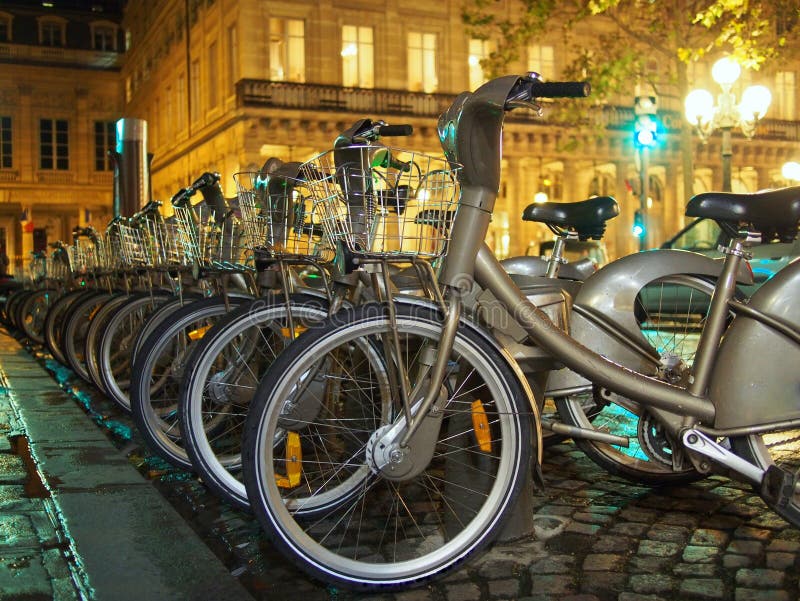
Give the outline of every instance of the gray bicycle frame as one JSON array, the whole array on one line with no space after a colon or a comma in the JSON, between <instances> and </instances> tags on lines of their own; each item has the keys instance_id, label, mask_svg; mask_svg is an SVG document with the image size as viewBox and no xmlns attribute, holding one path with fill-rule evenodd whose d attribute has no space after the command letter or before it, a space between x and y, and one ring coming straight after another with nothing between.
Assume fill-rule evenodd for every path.
<instances>
[{"instance_id":1,"label":"gray bicycle frame","mask_svg":"<svg viewBox=\"0 0 800 601\"><path fill-rule=\"evenodd\" d=\"M720 340L726 328L730 303L734 296L737 276L744 253L741 240L734 240L728 253L712 299L709 316L700 338L693 367L693 375L687 390L623 367L580 344L552 322L548 315L531 303L516 285L484 242L499 188L500 178L501 134L507 100L521 78L510 76L491 81L472 93L463 93L440 119L439 132L446 154L451 158L458 157L463 166L461 203L451 229L451 240L439 279L444 288L449 307L445 319L437 360L431 371L432 382L439 381L449 355L460 313L461 296L471 289L474 282L494 295L536 344L568 367L597 385L638 402L652 413L689 448L724 464L754 482L761 482L764 471L727 452L696 429L699 424L714 425L717 408L707 393ZM409 442L419 426L421 418L435 402L437 386L432 386L413 418L408 411L406 417L408 426L400 441L401 446Z\"/></svg>"}]
</instances>

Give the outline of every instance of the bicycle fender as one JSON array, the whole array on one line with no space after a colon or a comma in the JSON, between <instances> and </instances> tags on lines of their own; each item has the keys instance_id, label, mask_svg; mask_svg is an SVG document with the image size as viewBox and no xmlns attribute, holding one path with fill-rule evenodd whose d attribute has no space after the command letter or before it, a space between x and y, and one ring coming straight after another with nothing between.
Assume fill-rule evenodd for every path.
<instances>
[{"instance_id":1,"label":"bicycle fender","mask_svg":"<svg viewBox=\"0 0 800 601\"><path fill-rule=\"evenodd\" d=\"M656 375L660 363L658 355L641 332L634 313L637 296L643 288L657 279L674 275L687 275L708 278L718 278L722 270L723 261L689 251L666 249L656 249L625 256L603 267L585 281L575 297L570 320L570 335L590 349L627 368L646 375ZM589 381L568 369L562 369L551 373L547 386L547 396L563 396L571 389L590 385ZM736 280L743 285L753 283L752 274L746 265L742 263Z\"/></svg>"},{"instance_id":2,"label":"bicycle fender","mask_svg":"<svg viewBox=\"0 0 800 601\"><path fill-rule=\"evenodd\" d=\"M752 295L749 302L738 311L734 304L735 319L723 338L715 361L709 386L709 395L716 407L714 427L719 429L736 428L800 419L800 404L797 399L800 388L800 374L796 367L800 362L800 304L797 300L800 289L800 260L796 259L778 272Z\"/></svg>"},{"instance_id":3,"label":"bicycle fender","mask_svg":"<svg viewBox=\"0 0 800 601\"><path fill-rule=\"evenodd\" d=\"M467 328L476 333L494 349L504 360L507 366L511 369L526 395L526 399L530 407L534 430L536 437L536 467L540 466L542 461L542 450L541 417L539 407L543 405L543 393L538 387L534 388L522 371L517 363L507 350L502 347L490 332L485 329L462 313L459 328ZM394 302L428 308L436 311L440 311L440 306L424 298L408 296L396 296Z\"/></svg>"}]
</instances>

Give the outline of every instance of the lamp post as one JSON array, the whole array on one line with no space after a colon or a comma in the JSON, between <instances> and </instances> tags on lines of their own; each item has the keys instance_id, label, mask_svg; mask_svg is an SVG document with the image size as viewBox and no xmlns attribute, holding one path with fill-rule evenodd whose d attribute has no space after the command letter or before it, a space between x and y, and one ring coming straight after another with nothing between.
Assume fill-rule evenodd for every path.
<instances>
[{"instance_id":1,"label":"lamp post","mask_svg":"<svg viewBox=\"0 0 800 601\"><path fill-rule=\"evenodd\" d=\"M740 104L736 106L736 98L731 89L741 74L741 66L729 56L716 61L712 68L712 78L721 86L722 92L718 95L716 107L712 95L709 91L702 89L693 90L687 96L685 102L685 113L687 120L695 126L704 143L715 129L720 129L722 133L722 169L723 191L731 191L732 130L736 127L741 128L743 134L749 139L754 135L757 122L764 117L771 101L771 94L765 86L759 85L750 86L744 90Z\"/></svg>"}]
</instances>

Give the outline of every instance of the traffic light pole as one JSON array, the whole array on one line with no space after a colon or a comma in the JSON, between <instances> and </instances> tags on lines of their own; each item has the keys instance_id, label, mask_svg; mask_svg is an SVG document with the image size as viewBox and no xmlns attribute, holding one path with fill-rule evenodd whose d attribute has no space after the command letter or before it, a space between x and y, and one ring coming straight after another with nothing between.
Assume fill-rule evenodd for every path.
<instances>
[{"instance_id":1,"label":"traffic light pole","mask_svg":"<svg viewBox=\"0 0 800 601\"><path fill-rule=\"evenodd\" d=\"M639 209L644 230L643 234L639 238L639 251L646 250L648 247L647 243L648 231L648 221L647 200L649 196L649 179L648 175L649 161L649 148L643 146L639 148L640 158L640 186Z\"/></svg>"}]
</instances>

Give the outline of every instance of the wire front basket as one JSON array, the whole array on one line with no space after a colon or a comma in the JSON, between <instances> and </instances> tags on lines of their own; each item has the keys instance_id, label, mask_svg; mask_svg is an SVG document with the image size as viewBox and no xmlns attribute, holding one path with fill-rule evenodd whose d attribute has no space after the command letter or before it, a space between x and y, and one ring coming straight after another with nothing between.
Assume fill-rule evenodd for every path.
<instances>
[{"instance_id":1,"label":"wire front basket","mask_svg":"<svg viewBox=\"0 0 800 601\"><path fill-rule=\"evenodd\" d=\"M353 254L378 258L436 258L446 253L451 224L458 206L459 190L455 168L443 158L381 146L359 146L335 149L317 156L303 165L302 170L306 183L314 198L315 215L329 238L343 243Z\"/></svg>"},{"instance_id":2,"label":"wire front basket","mask_svg":"<svg viewBox=\"0 0 800 601\"><path fill-rule=\"evenodd\" d=\"M207 270L225 271L249 270L253 268L252 256L243 245L244 236L233 211L218 215L203 201L193 205L187 204L174 207L177 236L187 262Z\"/></svg>"},{"instance_id":3,"label":"wire front basket","mask_svg":"<svg viewBox=\"0 0 800 601\"><path fill-rule=\"evenodd\" d=\"M324 236L321 224L315 223L312 198L306 183L300 179L273 174L265 176L258 172L244 172L233 175L237 185L240 214L245 246L259 252L260 256L267 256L278 259L301 260L312 258L322 261L333 260L333 248Z\"/></svg>"}]
</instances>

